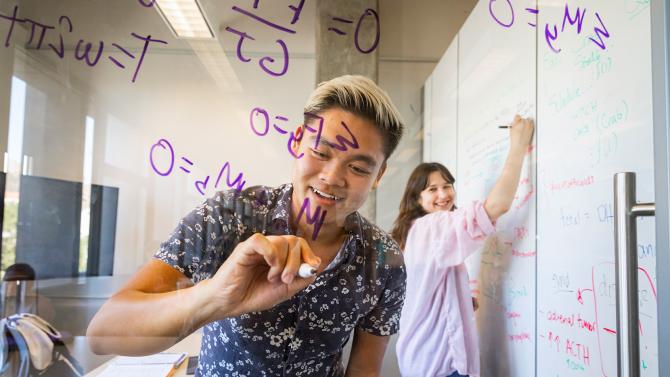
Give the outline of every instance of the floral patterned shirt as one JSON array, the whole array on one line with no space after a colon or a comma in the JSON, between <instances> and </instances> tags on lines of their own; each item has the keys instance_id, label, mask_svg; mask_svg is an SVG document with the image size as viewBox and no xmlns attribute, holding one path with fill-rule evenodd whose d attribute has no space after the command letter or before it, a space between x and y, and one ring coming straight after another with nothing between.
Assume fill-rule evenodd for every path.
<instances>
[{"instance_id":1,"label":"floral patterned shirt","mask_svg":"<svg viewBox=\"0 0 670 377\"><path fill-rule=\"evenodd\" d=\"M346 219L345 228L348 236L331 264L317 277L316 281L290 299L264 311L248 313L208 324L204 327L197 376L234 376L238 377L285 376L344 376L341 353L353 330L357 328L378 336L386 336L396 333L405 293L406 273L400 249L390 236L355 212ZM289 218L291 203L292 185L288 184L273 188L258 186L240 192L233 190L220 192L195 209L182 220L167 241L162 244L155 257L183 273L195 283L211 277L240 242L257 232L269 235L281 235L292 234Z\"/></svg>"}]
</instances>

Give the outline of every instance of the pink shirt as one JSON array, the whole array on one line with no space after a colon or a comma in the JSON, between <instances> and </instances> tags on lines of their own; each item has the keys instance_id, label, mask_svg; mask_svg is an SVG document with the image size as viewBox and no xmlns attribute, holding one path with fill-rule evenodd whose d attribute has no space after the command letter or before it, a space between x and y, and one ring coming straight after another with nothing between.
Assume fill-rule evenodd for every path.
<instances>
[{"instance_id":1,"label":"pink shirt","mask_svg":"<svg viewBox=\"0 0 670 377\"><path fill-rule=\"evenodd\" d=\"M469 277L463 261L482 246L487 236L496 230L480 202L476 202L452 212L440 211L426 215L416 220L409 231L404 252L407 275L406 296L400 320L400 329L396 348L400 370L403 377L444 377L456 372L463 375L480 376L480 364L477 332L469 285Z\"/></svg>"}]
</instances>

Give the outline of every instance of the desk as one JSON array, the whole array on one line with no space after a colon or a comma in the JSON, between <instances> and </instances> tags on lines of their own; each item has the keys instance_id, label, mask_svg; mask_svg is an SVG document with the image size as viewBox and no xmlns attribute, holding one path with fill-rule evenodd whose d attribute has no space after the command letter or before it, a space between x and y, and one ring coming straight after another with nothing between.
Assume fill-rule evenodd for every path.
<instances>
[{"instance_id":1,"label":"desk","mask_svg":"<svg viewBox=\"0 0 670 377\"><path fill-rule=\"evenodd\" d=\"M186 353L188 357L193 356L197 356L199 353L202 335L202 331L196 331L164 352ZM84 376L87 377L93 377L97 376L106 368L109 363L113 362L117 358L113 358ZM185 360L175 371L172 377L182 377L186 376L187 360Z\"/></svg>"}]
</instances>

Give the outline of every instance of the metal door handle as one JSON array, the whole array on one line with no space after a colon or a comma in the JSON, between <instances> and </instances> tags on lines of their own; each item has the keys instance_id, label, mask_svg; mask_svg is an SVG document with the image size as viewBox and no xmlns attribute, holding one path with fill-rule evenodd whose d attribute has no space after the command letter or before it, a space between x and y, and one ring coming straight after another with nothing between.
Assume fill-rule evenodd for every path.
<instances>
[{"instance_id":1,"label":"metal door handle","mask_svg":"<svg viewBox=\"0 0 670 377\"><path fill-rule=\"evenodd\" d=\"M638 326L639 318L637 271L638 267L636 218L644 216L655 216L655 203L636 203L635 172L615 173L614 182L615 259L616 281L617 356L618 377L640 377L639 332Z\"/></svg>"}]
</instances>

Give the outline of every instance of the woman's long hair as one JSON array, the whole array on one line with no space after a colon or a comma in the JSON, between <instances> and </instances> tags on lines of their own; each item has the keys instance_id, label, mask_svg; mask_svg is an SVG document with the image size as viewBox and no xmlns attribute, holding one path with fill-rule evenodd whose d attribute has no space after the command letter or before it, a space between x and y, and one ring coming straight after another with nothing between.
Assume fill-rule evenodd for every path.
<instances>
[{"instance_id":1,"label":"woman's long hair","mask_svg":"<svg viewBox=\"0 0 670 377\"><path fill-rule=\"evenodd\" d=\"M427 214L419 203L420 193L427 187L429 175L434 172L438 171L447 182L453 184L455 183L455 178L444 165L434 162L429 163L422 163L417 166L411 174L408 180L404 194L400 203L399 214L396 220L391 234L393 238L400 246L404 250L407 237L409 230L413 224L414 220Z\"/></svg>"}]
</instances>

